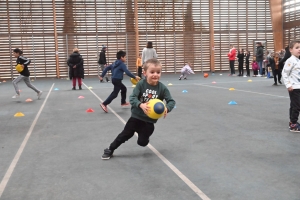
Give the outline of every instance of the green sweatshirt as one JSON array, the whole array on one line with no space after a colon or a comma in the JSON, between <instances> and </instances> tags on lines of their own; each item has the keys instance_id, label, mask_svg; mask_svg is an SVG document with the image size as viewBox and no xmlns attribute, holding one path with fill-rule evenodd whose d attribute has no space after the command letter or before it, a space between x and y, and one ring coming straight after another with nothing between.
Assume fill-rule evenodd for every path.
<instances>
[{"instance_id":1,"label":"green sweatshirt","mask_svg":"<svg viewBox=\"0 0 300 200\"><path fill-rule=\"evenodd\" d=\"M145 79L143 79L138 82L131 95L130 96L130 102L132 106L131 109L132 114L131 117L139 119L146 122L155 123L157 122L157 119L152 119L147 116L139 106L142 103L148 102L151 99L156 99L165 100L166 104L167 111L170 112L174 108L175 104L175 102L172 97L168 89L165 85L160 82L156 85L155 86L149 85Z\"/></svg>"}]
</instances>

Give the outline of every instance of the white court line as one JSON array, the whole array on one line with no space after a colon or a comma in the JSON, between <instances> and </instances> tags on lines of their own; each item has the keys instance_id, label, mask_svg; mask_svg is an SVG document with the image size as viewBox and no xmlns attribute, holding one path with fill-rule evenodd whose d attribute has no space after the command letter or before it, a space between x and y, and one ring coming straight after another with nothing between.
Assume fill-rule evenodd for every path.
<instances>
[{"instance_id":1,"label":"white court line","mask_svg":"<svg viewBox=\"0 0 300 200\"><path fill-rule=\"evenodd\" d=\"M45 99L36 116L27 133L24 139L15 156L9 167L0 184L0 199L2 195L9 180L16 166L23 151L30 137L38 119L44 107L51 92L54 85L54 82L49 92Z\"/></svg>"},{"instance_id":2,"label":"white court line","mask_svg":"<svg viewBox=\"0 0 300 200\"><path fill-rule=\"evenodd\" d=\"M182 173L169 161L157 150L149 143L147 146L150 147L148 148L154 152L169 168L180 178L202 199L205 200L210 200L210 198L208 197L194 184ZM109 107L110 111L114 114L125 124L127 123L114 111L114 110ZM96 94L90 89L89 89L87 85L83 83L94 95L94 96L102 102L104 101ZM138 136L136 133L134 134L137 136Z\"/></svg>"},{"instance_id":3,"label":"white court line","mask_svg":"<svg viewBox=\"0 0 300 200\"><path fill-rule=\"evenodd\" d=\"M268 96L278 97L285 98L290 98L287 96L282 96L270 94L256 92L244 90L235 89L235 91L239 91L243 92L256 94ZM229 88L225 87L221 87L208 85L200 84L194 84L197 85L203 86L205 87L209 87L223 89L229 90Z\"/></svg>"}]
</instances>

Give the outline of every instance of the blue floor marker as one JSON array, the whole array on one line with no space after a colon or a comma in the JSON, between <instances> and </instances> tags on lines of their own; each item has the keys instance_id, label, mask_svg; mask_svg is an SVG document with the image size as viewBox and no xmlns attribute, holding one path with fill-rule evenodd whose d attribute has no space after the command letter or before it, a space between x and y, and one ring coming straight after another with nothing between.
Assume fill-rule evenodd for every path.
<instances>
[{"instance_id":1,"label":"blue floor marker","mask_svg":"<svg viewBox=\"0 0 300 200\"><path fill-rule=\"evenodd\" d=\"M232 105L236 105L238 104L234 101L231 101L227 104Z\"/></svg>"}]
</instances>

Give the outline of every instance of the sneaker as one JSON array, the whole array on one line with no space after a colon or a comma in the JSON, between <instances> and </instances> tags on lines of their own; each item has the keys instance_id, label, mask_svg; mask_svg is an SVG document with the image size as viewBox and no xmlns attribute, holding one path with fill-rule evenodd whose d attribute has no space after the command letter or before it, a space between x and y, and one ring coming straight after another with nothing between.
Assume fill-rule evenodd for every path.
<instances>
[{"instance_id":1,"label":"sneaker","mask_svg":"<svg viewBox=\"0 0 300 200\"><path fill-rule=\"evenodd\" d=\"M103 110L104 112L108 113L107 106L106 106L102 103L101 102L100 106Z\"/></svg>"},{"instance_id":2,"label":"sneaker","mask_svg":"<svg viewBox=\"0 0 300 200\"><path fill-rule=\"evenodd\" d=\"M74 88L73 86L72 90L76 90L75 86Z\"/></svg>"},{"instance_id":3,"label":"sneaker","mask_svg":"<svg viewBox=\"0 0 300 200\"><path fill-rule=\"evenodd\" d=\"M279 84L283 84L281 83L283 82L279 81L278 80Z\"/></svg>"},{"instance_id":4,"label":"sneaker","mask_svg":"<svg viewBox=\"0 0 300 200\"><path fill-rule=\"evenodd\" d=\"M13 98L16 99L14 98L19 98L21 96L19 94L15 94L15 95L11 97Z\"/></svg>"},{"instance_id":5,"label":"sneaker","mask_svg":"<svg viewBox=\"0 0 300 200\"><path fill-rule=\"evenodd\" d=\"M41 96L43 92L44 91L41 91L37 94L38 98L39 100Z\"/></svg>"},{"instance_id":6,"label":"sneaker","mask_svg":"<svg viewBox=\"0 0 300 200\"><path fill-rule=\"evenodd\" d=\"M125 103L120 105L123 107L129 106L131 104L128 102Z\"/></svg>"},{"instance_id":7,"label":"sneaker","mask_svg":"<svg viewBox=\"0 0 300 200\"><path fill-rule=\"evenodd\" d=\"M113 152L115 151L108 149L110 148L106 148L104 151L104 153L101 158L104 160L107 160L109 159L113 156Z\"/></svg>"},{"instance_id":8,"label":"sneaker","mask_svg":"<svg viewBox=\"0 0 300 200\"><path fill-rule=\"evenodd\" d=\"M291 124L290 127L290 131L293 132L300 132L300 125L296 123L297 124Z\"/></svg>"},{"instance_id":9,"label":"sneaker","mask_svg":"<svg viewBox=\"0 0 300 200\"><path fill-rule=\"evenodd\" d=\"M187 78L184 78L184 80L187 80Z\"/></svg>"},{"instance_id":10,"label":"sneaker","mask_svg":"<svg viewBox=\"0 0 300 200\"><path fill-rule=\"evenodd\" d=\"M83 87L79 86L79 90L82 90L82 88Z\"/></svg>"},{"instance_id":11,"label":"sneaker","mask_svg":"<svg viewBox=\"0 0 300 200\"><path fill-rule=\"evenodd\" d=\"M181 78L178 79L181 80Z\"/></svg>"},{"instance_id":12,"label":"sneaker","mask_svg":"<svg viewBox=\"0 0 300 200\"><path fill-rule=\"evenodd\" d=\"M277 83L274 83L273 86L277 86Z\"/></svg>"},{"instance_id":13,"label":"sneaker","mask_svg":"<svg viewBox=\"0 0 300 200\"><path fill-rule=\"evenodd\" d=\"M291 128L291 126L292 122L289 122L289 128ZM299 122L295 123L300 126Z\"/></svg>"},{"instance_id":14,"label":"sneaker","mask_svg":"<svg viewBox=\"0 0 300 200\"><path fill-rule=\"evenodd\" d=\"M103 83L103 80L100 80L100 83Z\"/></svg>"}]
</instances>

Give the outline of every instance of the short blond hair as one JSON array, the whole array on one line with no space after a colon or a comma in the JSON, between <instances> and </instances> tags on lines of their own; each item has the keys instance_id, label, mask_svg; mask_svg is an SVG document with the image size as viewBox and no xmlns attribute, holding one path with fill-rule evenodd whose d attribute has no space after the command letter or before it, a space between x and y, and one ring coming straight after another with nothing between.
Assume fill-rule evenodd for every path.
<instances>
[{"instance_id":1,"label":"short blond hair","mask_svg":"<svg viewBox=\"0 0 300 200\"><path fill-rule=\"evenodd\" d=\"M79 52L79 49L78 48L74 48L73 51L74 52Z\"/></svg>"},{"instance_id":2,"label":"short blond hair","mask_svg":"<svg viewBox=\"0 0 300 200\"><path fill-rule=\"evenodd\" d=\"M161 62L154 58L147 60L143 65L143 67L144 71L148 71L147 70L151 64L157 66L161 67L162 69L162 65Z\"/></svg>"}]
</instances>

